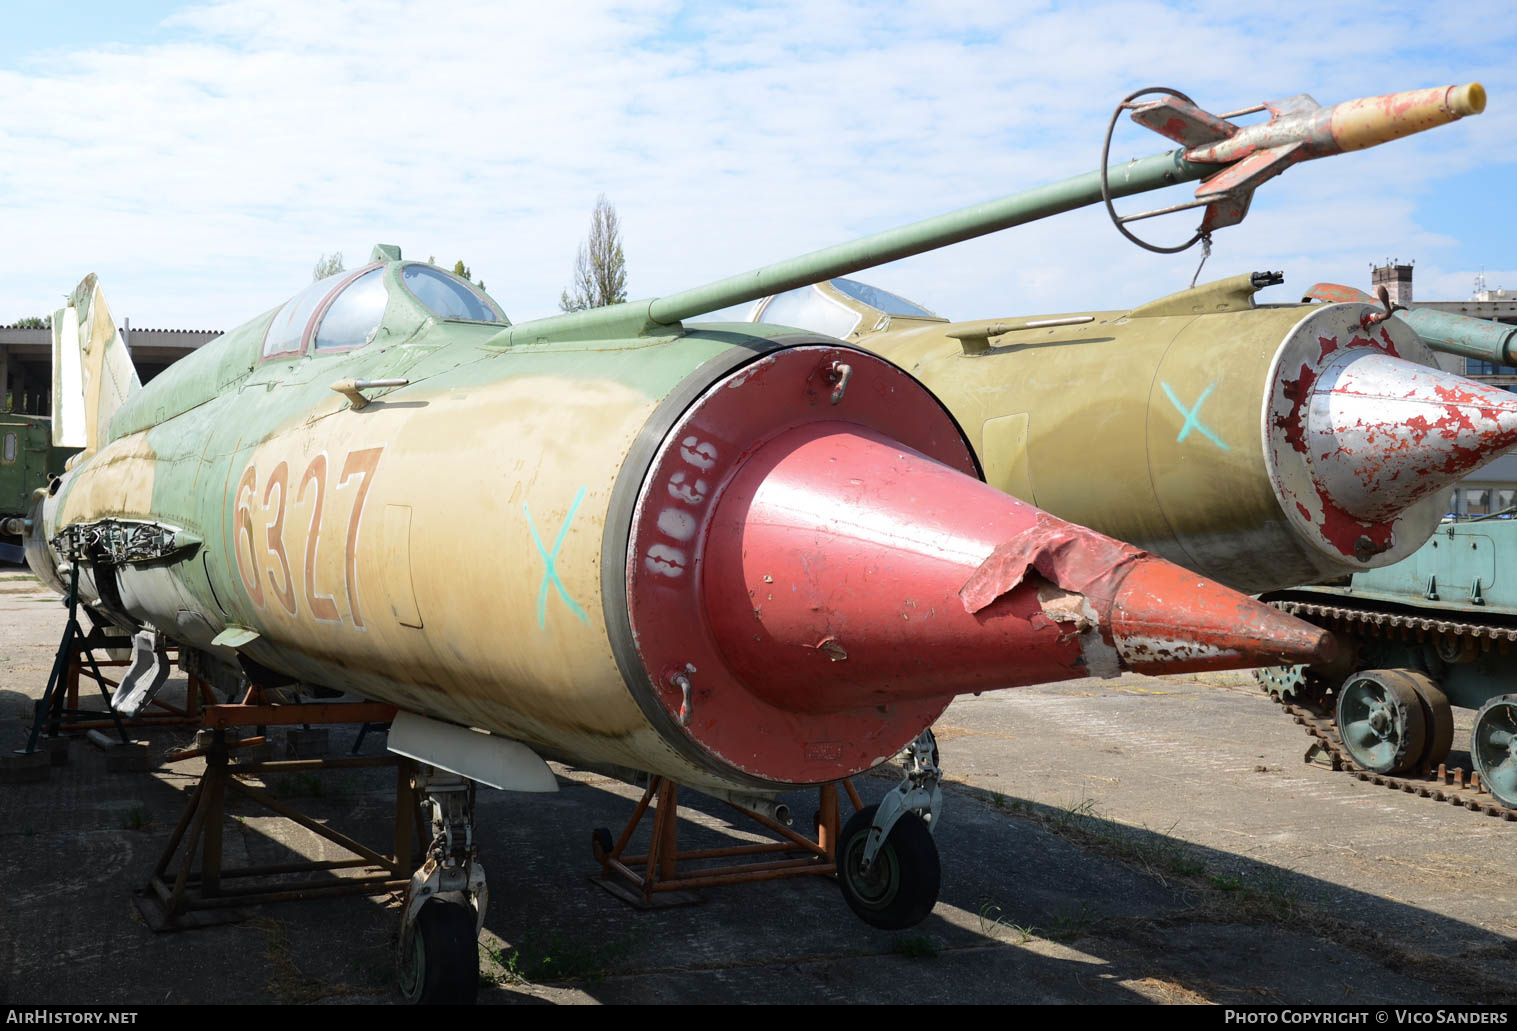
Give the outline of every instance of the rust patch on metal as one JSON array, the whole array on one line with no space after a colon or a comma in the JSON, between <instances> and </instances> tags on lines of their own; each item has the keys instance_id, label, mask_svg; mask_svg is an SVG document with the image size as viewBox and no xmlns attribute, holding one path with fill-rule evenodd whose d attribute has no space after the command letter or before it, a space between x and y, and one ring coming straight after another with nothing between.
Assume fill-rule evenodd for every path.
<instances>
[{"instance_id":1,"label":"rust patch on metal","mask_svg":"<svg viewBox=\"0 0 1517 1031\"><path fill-rule=\"evenodd\" d=\"M1051 583L1034 573L1026 578L1028 584L1035 585L1039 605L1045 617L1055 624L1068 624L1068 632L1061 631L1060 643L1070 639L1099 624L1089 616L1089 601L1084 594L1065 590Z\"/></svg>"}]
</instances>

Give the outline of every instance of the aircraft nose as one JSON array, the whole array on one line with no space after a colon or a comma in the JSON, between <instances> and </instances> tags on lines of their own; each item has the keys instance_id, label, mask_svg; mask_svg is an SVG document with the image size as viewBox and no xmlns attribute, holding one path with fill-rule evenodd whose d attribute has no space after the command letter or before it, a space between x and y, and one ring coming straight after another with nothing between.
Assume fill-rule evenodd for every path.
<instances>
[{"instance_id":1,"label":"aircraft nose","mask_svg":"<svg viewBox=\"0 0 1517 1031\"><path fill-rule=\"evenodd\" d=\"M1305 440L1314 478L1337 507L1361 520L1388 520L1424 498L1446 488L1485 463L1517 446L1517 394L1440 369L1423 366L1377 351L1351 351L1323 370L1310 393Z\"/></svg>"},{"instance_id":2,"label":"aircraft nose","mask_svg":"<svg viewBox=\"0 0 1517 1031\"><path fill-rule=\"evenodd\" d=\"M1139 565L1126 577L1112 607L1111 626L1118 652L1127 670L1152 675L1275 665L1312 665L1331 663L1338 654L1338 642L1331 633L1249 597L1227 589L1172 564L1151 559Z\"/></svg>"},{"instance_id":3,"label":"aircraft nose","mask_svg":"<svg viewBox=\"0 0 1517 1031\"><path fill-rule=\"evenodd\" d=\"M788 711L827 712L1127 671L1157 674L1328 661L1335 643L1324 631L1139 549L1033 508L882 436L851 426L800 429L763 446L720 501L705 556L707 616L724 654L747 688Z\"/></svg>"}]
</instances>

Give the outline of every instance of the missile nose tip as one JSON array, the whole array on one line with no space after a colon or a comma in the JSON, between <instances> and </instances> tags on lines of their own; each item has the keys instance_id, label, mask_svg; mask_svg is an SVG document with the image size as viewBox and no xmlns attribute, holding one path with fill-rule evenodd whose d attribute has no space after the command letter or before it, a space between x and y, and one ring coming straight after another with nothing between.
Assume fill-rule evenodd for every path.
<instances>
[{"instance_id":1,"label":"missile nose tip","mask_svg":"<svg viewBox=\"0 0 1517 1031\"><path fill-rule=\"evenodd\" d=\"M1482 84L1477 81L1463 85L1450 88L1449 105L1451 109L1461 116L1465 116L1482 113L1485 109L1487 98L1486 92Z\"/></svg>"},{"instance_id":2,"label":"missile nose tip","mask_svg":"<svg viewBox=\"0 0 1517 1031\"><path fill-rule=\"evenodd\" d=\"M1318 638L1311 650L1311 660L1303 664L1310 665L1327 665L1336 661L1340 653L1340 645L1337 637L1330 631L1321 629Z\"/></svg>"},{"instance_id":3,"label":"missile nose tip","mask_svg":"<svg viewBox=\"0 0 1517 1031\"><path fill-rule=\"evenodd\" d=\"M1156 675L1277 665L1320 665L1335 660L1339 644L1329 631L1166 562L1150 559L1139 564L1124 582L1114 604L1112 625L1116 646L1125 667L1134 672Z\"/></svg>"}]
</instances>

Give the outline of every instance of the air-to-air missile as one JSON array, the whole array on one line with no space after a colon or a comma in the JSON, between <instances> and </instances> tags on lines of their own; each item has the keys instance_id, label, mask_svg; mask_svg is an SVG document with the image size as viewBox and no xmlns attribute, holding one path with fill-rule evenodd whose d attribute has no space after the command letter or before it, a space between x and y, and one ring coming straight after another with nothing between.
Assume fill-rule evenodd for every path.
<instances>
[{"instance_id":1,"label":"air-to-air missile","mask_svg":"<svg viewBox=\"0 0 1517 1031\"><path fill-rule=\"evenodd\" d=\"M381 245L362 268L320 281L137 387L99 286L89 276L53 321L61 366L79 370L58 415L86 448L32 511L26 556L39 577L135 634L138 659L117 695L128 712L159 682L169 639L204 670L221 669L260 685L347 691L399 706L389 745L430 765L424 783L439 824L472 820L439 770L517 790L553 790L542 756L655 773L713 793L754 797L855 775L909 747L936 784L926 730L956 694L1072 677L1328 661L1335 645L1328 635L1150 554L1042 512L980 482L981 423L952 417L935 395L892 363L826 335L767 325L683 326L682 319L1096 201L1193 179L1210 213L1236 220L1255 185L1290 161L1328 151L1342 113L1360 147L1478 109L1478 86L1344 106L1309 118L1301 101L1269 123L1242 129L1193 108L1175 113L1237 143L1236 154L1173 152L1003 199L666 297L511 325L495 302L471 284ZM422 935L427 974L409 973L419 995L469 996L477 972L470 933L484 878L467 835L441 837L414 882L401 936ZM857 813L839 842L843 893L865 918L890 927L922 918L936 896L936 876L908 868L898 835L927 836L933 802L922 794L908 806ZM857 885L887 853L898 874L887 897L856 905ZM1208 451L1176 456L1178 476L1227 475L1225 463ZM1082 385L1112 378L1111 348L1083 347ZM1115 445L1096 410L1077 430L1087 458ZM1192 399L1192 435L1210 443L1214 424ZM1330 348L1314 339L1303 369L1331 363ZM1182 393L1203 372L1165 366ZM495 751L485 773L468 755Z\"/></svg>"}]
</instances>

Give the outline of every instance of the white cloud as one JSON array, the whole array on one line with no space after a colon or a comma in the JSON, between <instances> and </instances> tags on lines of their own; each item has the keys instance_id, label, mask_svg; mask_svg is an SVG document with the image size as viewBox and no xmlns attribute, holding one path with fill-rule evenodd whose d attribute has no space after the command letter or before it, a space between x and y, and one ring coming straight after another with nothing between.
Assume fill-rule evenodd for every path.
<instances>
[{"instance_id":1,"label":"white cloud","mask_svg":"<svg viewBox=\"0 0 1517 1031\"><path fill-rule=\"evenodd\" d=\"M353 265L377 241L401 243L409 254L465 259L516 319L552 312L597 193L606 192L621 212L634 294L655 295L1094 167L1105 120L1119 96L1151 81L1185 90L1213 110L1302 91L1322 101L1485 76L1493 111L1472 121L1373 151L1303 166L1264 188L1247 223L1220 235L1207 275L1287 265L1292 289L1319 278L1361 281L1369 258L1418 253L1451 282L1479 260L1416 218L1417 205L1443 176L1517 158L1517 111L1499 109L1517 81L1499 8L1454 24L1429 8L1365 3L1324 23L1319 5L1287 4L1267 15L1173 8L1156 3L879 5L838 2L521 4L230 0L181 10L155 45L50 50L0 75L7 106L0 113L0 219L15 268L0 281L0 319L46 311L87 271L98 271L114 305L140 325L232 325L277 303L300 287L318 255L341 248ZM1188 283L1198 254L1162 259L1131 248L1093 211L1013 230L863 275L958 318L1132 303ZM1114 154L1162 151L1165 142L1126 125ZM1144 228L1175 239L1184 225Z\"/></svg>"}]
</instances>

